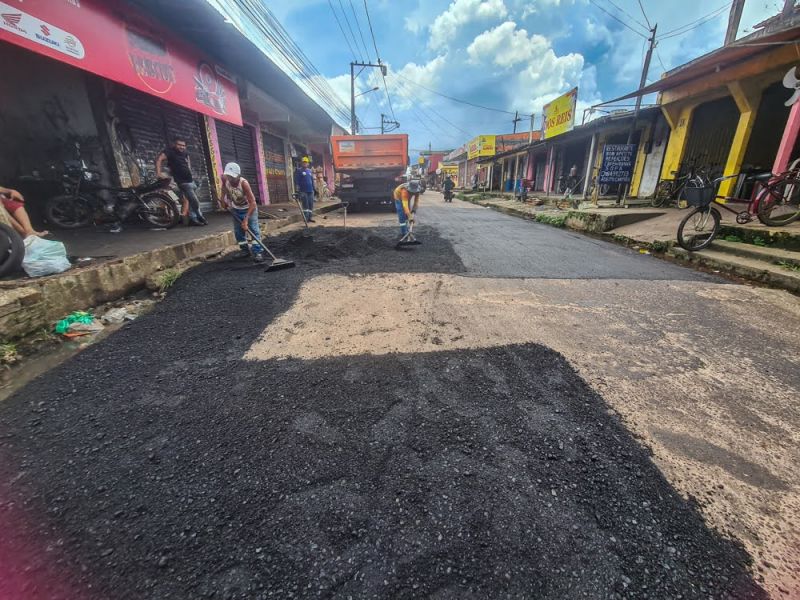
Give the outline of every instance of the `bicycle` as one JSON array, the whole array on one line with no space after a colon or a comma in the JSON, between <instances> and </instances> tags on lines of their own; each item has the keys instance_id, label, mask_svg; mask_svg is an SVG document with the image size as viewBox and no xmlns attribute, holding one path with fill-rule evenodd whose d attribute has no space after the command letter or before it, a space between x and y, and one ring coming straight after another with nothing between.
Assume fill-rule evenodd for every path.
<instances>
[{"instance_id":1,"label":"bicycle","mask_svg":"<svg viewBox=\"0 0 800 600\"><path fill-rule=\"evenodd\" d=\"M710 183L707 178L697 177L687 183L684 191L687 204L694 207L678 225L677 240L680 246L690 252L701 250L709 246L718 234L721 227L721 213L713 204L736 215L736 223L743 224L752 220L753 214L750 209L754 209L760 221L767 225L785 225L800 218L800 181L797 170L790 170L778 175L767 172L745 176L745 181L754 181L762 185L761 191L756 194L754 200L740 198L721 196L716 193L716 188L721 182L734 177L740 177L740 174L717 178ZM749 202L748 210L740 211L726 205L726 202ZM779 210L776 217L775 209ZM789 207L784 212L780 210Z\"/></svg>"},{"instance_id":2,"label":"bicycle","mask_svg":"<svg viewBox=\"0 0 800 600\"><path fill-rule=\"evenodd\" d=\"M670 172L677 178L661 180L657 185L655 192L651 200L652 207L660 207L667 206L680 197L688 182L692 181L696 177L706 178L708 171L706 167L697 165L697 159L695 158L688 162L689 168L683 175L678 175L684 170L683 165L676 171Z\"/></svg>"}]
</instances>

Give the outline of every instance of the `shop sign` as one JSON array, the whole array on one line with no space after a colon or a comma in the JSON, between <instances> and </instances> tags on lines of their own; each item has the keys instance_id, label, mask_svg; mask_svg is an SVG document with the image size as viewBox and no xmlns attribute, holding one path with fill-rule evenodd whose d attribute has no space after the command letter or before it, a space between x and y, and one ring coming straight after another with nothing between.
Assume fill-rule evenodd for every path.
<instances>
[{"instance_id":1,"label":"shop sign","mask_svg":"<svg viewBox=\"0 0 800 600\"><path fill-rule=\"evenodd\" d=\"M496 135L481 135L470 141L468 145L468 158L469 160L480 157L487 156L494 156L496 152Z\"/></svg>"},{"instance_id":2,"label":"shop sign","mask_svg":"<svg viewBox=\"0 0 800 600\"><path fill-rule=\"evenodd\" d=\"M602 164L598 177L599 184L626 184L631 182L635 157L637 148L637 144L608 144L604 146Z\"/></svg>"},{"instance_id":3,"label":"shop sign","mask_svg":"<svg viewBox=\"0 0 800 600\"><path fill-rule=\"evenodd\" d=\"M549 139L572 130L574 125L578 87L557 98L543 107L543 130L542 135L543 139Z\"/></svg>"},{"instance_id":4,"label":"shop sign","mask_svg":"<svg viewBox=\"0 0 800 600\"><path fill-rule=\"evenodd\" d=\"M0 0L0 39L193 110L241 126L241 114L235 77L221 67L206 59L196 50L128 5L116 0L30 0Z\"/></svg>"}]
</instances>

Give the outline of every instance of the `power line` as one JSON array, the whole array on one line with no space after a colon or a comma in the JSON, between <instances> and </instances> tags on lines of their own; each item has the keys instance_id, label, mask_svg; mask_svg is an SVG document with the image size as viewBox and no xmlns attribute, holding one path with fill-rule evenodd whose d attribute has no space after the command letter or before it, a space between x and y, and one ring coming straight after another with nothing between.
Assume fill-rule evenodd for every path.
<instances>
[{"instance_id":1,"label":"power line","mask_svg":"<svg viewBox=\"0 0 800 600\"><path fill-rule=\"evenodd\" d=\"M372 25L367 3L367 0L364 0L364 8L367 18L370 33L375 51L378 64L381 64L380 54L378 49L374 32ZM382 67L380 70L384 89L390 109L391 114L394 121L397 121L394 111L385 76Z\"/></svg>"},{"instance_id":2,"label":"power line","mask_svg":"<svg viewBox=\"0 0 800 600\"><path fill-rule=\"evenodd\" d=\"M485 106L465 100L455 98L432 89L402 75L398 72L394 72L393 74L400 78L429 92L455 102L471 106L480 109L511 115L515 115L517 113L506 110ZM531 117L530 113L522 116Z\"/></svg>"},{"instance_id":3,"label":"power line","mask_svg":"<svg viewBox=\"0 0 800 600\"><path fill-rule=\"evenodd\" d=\"M332 0L328 0L329 5L338 25L341 32L348 46L355 62L358 59L349 40L345 34L344 29L338 16L332 4Z\"/></svg>"},{"instance_id":4,"label":"power line","mask_svg":"<svg viewBox=\"0 0 800 600\"><path fill-rule=\"evenodd\" d=\"M610 4L618 10L625 15L635 23L642 27L642 28L649 29L649 27L645 27L645 25L640 21L617 4L612 0L607 0Z\"/></svg>"},{"instance_id":5,"label":"power line","mask_svg":"<svg viewBox=\"0 0 800 600\"><path fill-rule=\"evenodd\" d=\"M338 0L344 18L353 40L355 48L358 50L358 53L361 57L362 62L369 62L361 55L361 51L358 47L358 43L353 31L353 30L343 4L342 0Z\"/></svg>"},{"instance_id":6,"label":"power line","mask_svg":"<svg viewBox=\"0 0 800 600\"><path fill-rule=\"evenodd\" d=\"M594 0L589 0L592 4L615 20L628 29L641 37L646 38L644 34L637 30L633 28L624 21L609 11L604 8Z\"/></svg>"},{"instance_id":7,"label":"power line","mask_svg":"<svg viewBox=\"0 0 800 600\"><path fill-rule=\"evenodd\" d=\"M349 2L359 33L363 48L364 48L367 59L369 62L369 52L366 45L362 29L352 2L352 0L349 0Z\"/></svg>"},{"instance_id":8,"label":"power line","mask_svg":"<svg viewBox=\"0 0 800 600\"><path fill-rule=\"evenodd\" d=\"M731 2L729 2L724 5L702 17L684 25L666 32L658 37L659 40L671 38L688 32L700 26L706 22L716 17L723 12L730 6Z\"/></svg>"},{"instance_id":9,"label":"power line","mask_svg":"<svg viewBox=\"0 0 800 600\"><path fill-rule=\"evenodd\" d=\"M646 23L647 23L647 28L652 30L652 26L647 16L645 11L641 0L637 0L641 11Z\"/></svg>"}]
</instances>

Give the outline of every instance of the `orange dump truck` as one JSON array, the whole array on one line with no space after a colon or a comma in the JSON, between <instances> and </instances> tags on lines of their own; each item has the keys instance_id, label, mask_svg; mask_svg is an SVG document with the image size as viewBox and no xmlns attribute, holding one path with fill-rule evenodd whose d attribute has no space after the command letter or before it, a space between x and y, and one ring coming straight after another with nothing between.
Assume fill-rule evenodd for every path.
<instances>
[{"instance_id":1,"label":"orange dump truck","mask_svg":"<svg viewBox=\"0 0 800 600\"><path fill-rule=\"evenodd\" d=\"M385 135L356 135L332 136L331 141L335 169L340 176L340 182L336 191L339 198L351 207L357 208L386 205L393 206L392 191L397 184L396 178L404 174L408 165L408 136L404 134L389 134Z\"/></svg>"}]
</instances>

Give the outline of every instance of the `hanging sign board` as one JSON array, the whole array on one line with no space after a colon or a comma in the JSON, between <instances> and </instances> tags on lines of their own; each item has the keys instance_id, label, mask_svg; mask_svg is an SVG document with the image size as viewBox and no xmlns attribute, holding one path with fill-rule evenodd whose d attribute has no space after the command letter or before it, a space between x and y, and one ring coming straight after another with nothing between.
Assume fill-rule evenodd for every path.
<instances>
[{"instance_id":1,"label":"hanging sign board","mask_svg":"<svg viewBox=\"0 0 800 600\"><path fill-rule=\"evenodd\" d=\"M470 141L468 145L468 160L484 156L494 156L496 152L496 135L481 135Z\"/></svg>"},{"instance_id":2,"label":"hanging sign board","mask_svg":"<svg viewBox=\"0 0 800 600\"><path fill-rule=\"evenodd\" d=\"M115 0L0 0L0 41L5 41L203 114L238 125L242 124L237 85L234 76L202 55L198 50L178 38L171 32L125 3Z\"/></svg>"},{"instance_id":3,"label":"hanging sign board","mask_svg":"<svg viewBox=\"0 0 800 600\"><path fill-rule=\"evenodd\" d=\"M602 165L598 177L599 184L626 184L631 182L637 147L637 144L606 144L603 151Z\"/></svg>"},{"instance_id":4,"label":"hanging sign board","mask_svg":"<svg viewBox=\"0 0 800 600\"><path fill-rule=\"evenodd\" d=\"M572 130L574 126L576 104L578 92L577 87L557 98L543 107L543 139L549 139Z\"/></svg>"}]
</instances>

